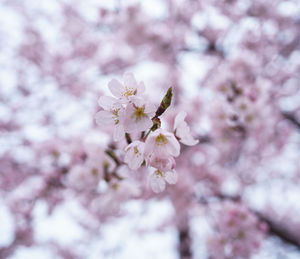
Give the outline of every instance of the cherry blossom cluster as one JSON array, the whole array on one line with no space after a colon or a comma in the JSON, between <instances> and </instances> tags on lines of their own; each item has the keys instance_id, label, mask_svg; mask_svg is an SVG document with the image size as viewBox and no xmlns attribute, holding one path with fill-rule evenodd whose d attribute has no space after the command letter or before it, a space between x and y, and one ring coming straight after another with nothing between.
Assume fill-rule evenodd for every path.
<instances>
[{"instance_id":1,"label":"cherry blossom cluster","mask_svg":"<svg viewBox=\"0 0 300 259\"><path fill-rule=\"evenodd\" d=\"M179 112L176 117L174 122L173 131L169 132L161 127L160 117L171 104L172 94L172 88L169 88L166 94L158 107L149 101L145 94L145 86L143 82L138 83L132 73L125 73L123 77L123 84L115 79L111 80L108 84L109 89L113 96L100 96L98 103L103 109L96 114L96 123L101 126L106 125L112 125L114 129L113 139L119 142L126 138L128 144L124 149L124 163L132 170L137 170L143 166L151 168L152 172L149 177L149 183L153 191L157 193L162 192L166 187L166 183L173 184L177 183L177 174L175 168L176 163L174 158L180 155L180 142L186 145L192 146L199 142L192 137L189 127L185 121L187 113L183 111ZM134 140L132 142L132 136L139 136Z\"/></svg>"},{"instance_id":2,"label":"cherry blossom cluster","mask_svg":"<svg viewBox=\"0 0 300 259\"><path fill-rule=\"evenodd\" d=\"M255 214L250 211L243 205L239 203L235 203L230 201L226 201L221 211L218 215L217 224L217 229L218 233L213 236L209 241L208 245L213 259L240 258L250 258L252 252L257 251L267 230L267 226L259 221Z\"/></svg>"}]
</instances>

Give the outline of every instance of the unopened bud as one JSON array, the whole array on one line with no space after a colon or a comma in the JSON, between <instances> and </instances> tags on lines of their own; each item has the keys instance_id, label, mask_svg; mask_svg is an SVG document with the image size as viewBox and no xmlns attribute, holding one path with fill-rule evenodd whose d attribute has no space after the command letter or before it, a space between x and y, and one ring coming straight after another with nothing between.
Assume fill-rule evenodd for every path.
<instances>
[{"instance_id":1,"label":"unopened bud","mask_svg":"<svg viewBox=\"0 0 300 259\"><path fill-rule=\"evenodd\" d=\"M160 104L159 108L157 109L155 117L157 117L163 114L170 105L171 104L172 96L173 95L172 92L172 87L170 87L164 97Z\"/></svg>"}]
</instances>

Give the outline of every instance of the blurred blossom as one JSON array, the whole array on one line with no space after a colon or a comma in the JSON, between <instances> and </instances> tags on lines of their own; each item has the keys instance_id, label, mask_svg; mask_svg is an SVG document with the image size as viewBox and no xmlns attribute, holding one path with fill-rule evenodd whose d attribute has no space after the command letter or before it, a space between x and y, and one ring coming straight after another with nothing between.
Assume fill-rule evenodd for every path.
<instances>
[{"instance_id":1,"label":"blurred blossom","mask_svg":"<svg viewBox=\"0 0 300 259\"><path fill-rule=\"evenodd\" d=\"M142 258L218 259L251 258L298 258L300 245L299 218L299 197L300 165L299 160L300 98L299 83L300 61L299 1L293 0L236 0L100 1L27 1L9 0L0 3L0 52L0 213L0 233L6 238L0 239L0 258L40 258L45 256L70 259L81 258L132 258L137 254ZM11 227L3 227L9 220Z\"/></svg>"}]
</instances>

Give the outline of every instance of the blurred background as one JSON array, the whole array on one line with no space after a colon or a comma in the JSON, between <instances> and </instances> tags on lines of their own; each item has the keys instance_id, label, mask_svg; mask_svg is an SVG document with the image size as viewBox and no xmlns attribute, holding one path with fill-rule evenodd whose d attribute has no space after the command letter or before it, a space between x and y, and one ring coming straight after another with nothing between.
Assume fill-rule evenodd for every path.
<instances>
[{"instance_id":1,"label":"blurred background","mask_svg":"<svg viewBox=\"0 0 300 259\"><path fill-rule=\"evenodd\" d=\"M300 105L299 79L300 71L300 0L139 0L50 0L46 1L26 0L1 0L0 5L0 239L0 258L22 259L71 258L182 258L216 259L221 258L300 258L299 155ZM104 151L113 145L110 128L96 125L93 117L100 108L97 102L100 96L109 94L107 84L113 77L121 80L123 73L133 72L138 81L144 81L147 88L146 93L153 102L158 104L168 88L173 85L174 95L172 106L165 115L165 125L171 125L171 121L180 110L185 110L194 135L200 140L200 144L186 152L177 162L179 174L184 175L177 186L158 196L149 193L144 179L136 177L123 193L112 193L107 182L101 178L102 162L108 160ZM227 204L228 200L252 215L260 225L260 230L251 234L260 247L246 247L247 238L240 245L245 253L234 252L235 239L221 248L213 242L221 233L222 212L236 210ZM82 176L86 169L95 168L100 171L97 180Z\"/></svg>"}]
</instances>

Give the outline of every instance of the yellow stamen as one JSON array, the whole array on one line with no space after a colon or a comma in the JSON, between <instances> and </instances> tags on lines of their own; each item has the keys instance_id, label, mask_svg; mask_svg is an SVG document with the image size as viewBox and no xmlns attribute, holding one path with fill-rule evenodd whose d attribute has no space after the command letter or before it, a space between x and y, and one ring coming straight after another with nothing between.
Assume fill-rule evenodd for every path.
<instances>
[{"instance_id":1,"label":"yellow stamen","mask_svg":"<svg viewBox=\"0 0 300 259\"><path fill-rule=\"evenodd\" d=\"M167 138L162 134L159 134L155 139L156 144L159 145L166 145L168 142Z\"/></svg>"},{"instance_id":2,"label":"yellow stamen","mask_svg":"<svg viewBox=\"0 0 300 259\"><path fill-rule=\"evenodd\" d=\"M156 170L155 173L157 176L163 177L163 172L159 171L161 170Z\"/></svg>"},{"instance_id":3,"label":"yellow stamen","mask_svg":"<svg viewBox=\"0 0 300 259\"><path fill-rule=\"evenodd\" d=\"M97 176L98 174L98 170L95 168L94 167L91 171L92 175Z\"/></svg>"},{"instance_id":4,"label":"yellow stamen","mask_svg":"<svg viewBox=\"0 0 300 259\"><path fill-rule=\"evenodd\" d=\"M136 94L136 90L133 89L135 88L129 87L126 86L125 89L126 89L122 95L123 96L127 98L130 96L135 95Z\"/></svg>"},{"instance_id":5,"label":"yellow stamen","mask_svg":"<svg viewBox=\"0 0 300 259\"><path fill-rule=\"evenodd\" d=\"M134 114L130 117L135 118L136 121L138 121L145 117L147 117L147 116L144 111L145 109L145 107L135 107L135 109Z\"/></svg>"},{"instance_id":6,"label":"yellow stamen","mask_svg":"<svg viewBox=\"0 0 300 259\"><path fill-rule=\"evenodd\" d=\"M240 106L241 111L242 110L246 110L247 109L247 105L244 103L243 102Z\"/></svg>"},{"instance_id":7,"label":"yellow stamen","mask_svg":"<svg viewBox=\"0 0 300 259\"><path fill-rule=\"evenodd\" d=\"M140 153L139 152L136 146L134 148L134 153L136 154Z\"/></svg>"},{"instance_id":8,"label":"yellow stamen","mask_svg":"<svg viewBox=\"0 0 300 259\"><path fill-rule=\"evenodd\" d=\"M250 123L254 120L254 116L250 114L251 115L247 115L245 118L246 122Z\"/></svg>"},{"instance_id":9,"label":"yellow stamen","mask_svg":"<svg viewBox=\"0 0 300 259\"><path fill-rule=\"evenodd\" d=\"M119 187L120 186L116 183L113 183L115 184L111 184L113 185L111 186L113 190L117 190Z\"/></svg>"}]
</instances>

